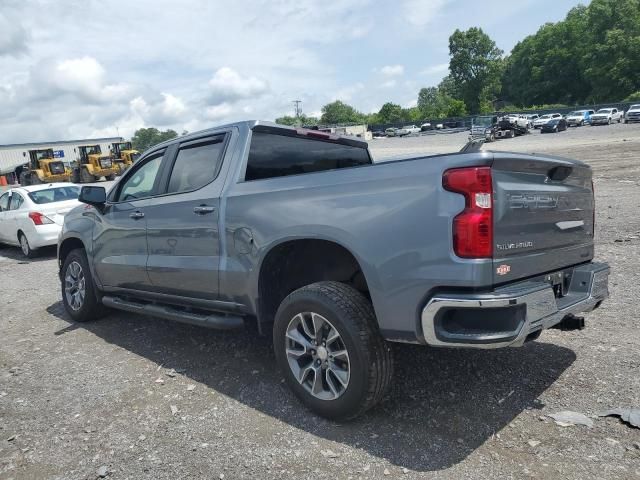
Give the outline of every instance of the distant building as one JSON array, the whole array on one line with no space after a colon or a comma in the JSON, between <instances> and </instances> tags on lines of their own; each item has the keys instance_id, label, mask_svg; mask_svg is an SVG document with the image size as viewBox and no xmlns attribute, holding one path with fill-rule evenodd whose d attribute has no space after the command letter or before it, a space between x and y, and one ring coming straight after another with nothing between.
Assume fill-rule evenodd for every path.
<instances>
[{"instance_id":1,"label":"distant building","mask_svg":"<svg viewBox=\"0 0 640 480\"><path fill-rule=\"evenodd\" d=\"M109 137L107 138L100 138L47 142L0 145L0 176L5 176L7 183L12 184L17 182L20 173L29 160L29 150L36 150L53 149L54 153L54 157L59 158L67 165L77 161L77 154L76 150L78 146L87 145L100 145L102 153L109 153L112 143L123 142L122 137Z\"/></svg>"}]
</instances>

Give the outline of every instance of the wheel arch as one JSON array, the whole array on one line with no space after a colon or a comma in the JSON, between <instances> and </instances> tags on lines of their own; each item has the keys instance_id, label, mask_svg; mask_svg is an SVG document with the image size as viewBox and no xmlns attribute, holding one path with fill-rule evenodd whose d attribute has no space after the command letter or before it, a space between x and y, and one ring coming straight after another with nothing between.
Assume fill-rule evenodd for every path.
<instances>
[{"instance_id":1,"label":"wheel arch","mask_svg":"<svg viewBox=\"0 0 640 480\"><path fill-rule=\"evenodd\" d=\"M258 266L257 287L258 300L257 307L258 326L262 330L262 325L272 323L279 305L285 297L295 290L309 284L321 281L336 281L348 284L360 291L371 300L370 287L371 278L366 273L362 261L343 243L330 238L310 237L286 238L270 246L265 252Z\"/></svg>"}]
</instances>

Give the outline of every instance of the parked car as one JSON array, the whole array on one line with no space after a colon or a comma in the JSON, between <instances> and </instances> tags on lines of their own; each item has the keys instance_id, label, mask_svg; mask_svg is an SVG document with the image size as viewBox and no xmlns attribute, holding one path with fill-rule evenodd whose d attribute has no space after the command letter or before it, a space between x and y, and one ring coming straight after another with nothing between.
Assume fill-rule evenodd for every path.
<instances>
[{"instance_id":1,"label":"parked car","mask_svg":"<svg viewBox=\"0 0 640 480\"><path fill-rule=\"evenodd\" d=\"M526 115L516 114L508 114L502 116L502 120L507 120L515 127L519 130L526 131L529 127L529 120Z\"/></svg>"},{"instance_id":2,"label":"parked car","mask_svg":"<svg viewBox=\"0 0 640 480\"><path fill-rule=\"evenodd\" d=\"M529 125L529 128L534 128L534 122L541 116L538 114L527 114L526 117L528 121Z\"/></svg>"},{"instance_id":3,"label":"parked car","mask_svg":"<svg viewBox=\"0 0 640 480\"><path fill-rule=\"evenodd\" d=\"M56 245L64 217L70 210L80 204L77 200L80 188L70 183L52 183L12 188L0 196L0 243L21 247L23 255L32 259L37 253L37 249L47 246Z\"/></svg>"},{"instance_id":4,"label":"parked car","mask_svg":"<svg viewBox=\"0 0 640 480\"><path fill-rule=\"evenodd\" d=\"M385 131L385 135L388 137L393 137L397 135L397 128L390 127L392 128L387 128Z\"/></svg>"},{"instance_id":5,"label":"parked car","mask_svg":"<svg viewBox=\"0 0 640 480\"><path fill-rule=\"evenodd\" d=\"M534 130L540 128L550 120L560 118L563 116L559 113L553 113L551 114L545 114L541 116L533 122L534 126Z\"/></svg>"},{"instance_id":6,"label":"parked car","mask_svg":"<svg viewBox=\"0 0 640 480\"><path fill-rule=\"evenodd\" d=\"M380 130L376 130L372 132L372 137L375 138L385 137L386 135L384 131Z\"/></svg>"},{"instance_id":7,"label":"parked car","mask_svg":"<svg viewBox=\"0 0 640 480\"><path fill-rule=\"evenodd\" d=\"M624 123L627 123L636 122L640 121L640 104L634 104L636 105L631 105L629 109L627 111L624 117Z\"/></svg>"},{"instance_id":8,"label":"parked car","mask_svg":"<svg viewBox=\"0 0 640 480\"><path fill-rule=\"evenodd\" d=\"M69 316L78 322L97 318L104 306L214 328L236 328L252 321L261 333L271 332L276 360L293 392L313 411L328 418L350 419L381 401L392 379L393 361L388 341L445 347L490 348L522 345L570 315L596 309L607 296L608 265L594 262L594 203L591 168L582 162L554 157L501 152L471 152L373 163L365 141L251 120L182 136L150 148L107 194L102 186L83 186L79 199L86 204L66 215L58 249L62 299Z\"/></svg>"},{"instance_id":9,"label":"parked car","mask_svg":"<svg viewBox=\"0 0 640 480\"><path fill-rule=\"evenodd\" d=\"M409 126L404 126L400 128L396 131L396 135L399 136L405 136L407 135L420 133L421 129L415 125L407 125Z\"/></svg>"},{"instance_id":10,"label":"parked car","mask_svg":"<svg viewBox=\"0 0 640 480\"><path fill-rule=\"evenodd\" d=\"M431 123L427 122L425 123L423 123L420 128L421 131L427 131L432 129L432 127Z\"/></svg>"},{"instance_id":11,"label":"parked car","mask_svg":"<svg viewBox=\"0 0 640 480\"><path fill-rule=\"evenodd\" d=\"M558 118L550 120L541 127L541 133L557 133L561 131L566 131L568 127L567 126L567 121L563 118Z\"/></svg>"},{"instance_id":12,"label":"parked car","mask_svg":"<svg viewBox=\"0 0 640 480\"><path fill-rule=\"evenodd\" d=\"M620 123L622 119L622 112L615 108L601 108L591 116L591 125L609 125L616 122Z\"/></svg>"},{"instance_id":13,"label":"parked car","mask_svg":"<svg viewBox=\"0 0 640 480\"><path fill-rule=\"evenodd\" d=\"M591 117L595 112L592 110L578 110L568 113L565 118L567 122L567 127L574 126L582 126L585 124L591 124Z\"/></svg>"}]
</instances>

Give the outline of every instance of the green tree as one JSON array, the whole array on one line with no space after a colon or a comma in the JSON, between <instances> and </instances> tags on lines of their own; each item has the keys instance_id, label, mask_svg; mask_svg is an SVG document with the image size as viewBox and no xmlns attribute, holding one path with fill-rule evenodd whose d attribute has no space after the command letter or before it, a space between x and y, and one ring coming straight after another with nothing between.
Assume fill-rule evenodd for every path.
<instances>
[{"instance_id":1,"label":"green tree","mask_svg":"<svg viewBox=\"0 0 640 480\"><path fill-rule=\"evenodd\" d=\"M381 123L394 123L401 122L405 120L405 115L401 106L390 102L386 102L381 108L377 115L378 119Z\"/></svg>"},{"instance_id":2,"label":"green tree","mask_svg":"<svg viewBox=\"0 0 640 480\"><path fill-rule=\"evenodd\" d=\"M364 116L353 107L339 100L333 102L325 105L321 108L322 114L320 121L324 124L335 124L358 123L363 121Z\"/></svg>"},{"instance_id":3,"label":"green tree","mask_svg":"<svg viewBox=\"0 0 640 480\"><path fill-rule=\"evenodd\" d=\"M464 101L456 99L447 94L441 87L429 87L421 89L418 95L418 108L421 113L422 118L433 119L463 116L467 114L466 106Z\"/></svg>"},{"instance_id":4,"label":"green tree","mask_svg":"<svg viewBox=\"0 0 640 480\"><path fill-rule=\"evenodd\" d=\"M173 130L169 129L165 131L159 131L157 128L151 127L149 128L143 128L136 130L131 140L134 148L140 151L144 151L154 145L177 137L179 135Z\"/></svg>"},{"instance_id":5,"label":"green tree","mask_svg":"<svg viewBox=\"0 0 640 480\"><path fill-rule=\"evenodd\" d=\"M291 126L308 126L317 125L320 121L315 117L307 116L302 114L298 117L288 116L284 116L276 119L275 122L279 124Z\"/></svg>"},{"instance_id":6,"label":"green tree","mask_svg":"<svg viewBox=\"0 0 640 480\"><path fill-rule=\"evenodd\" d=\"M515 46L507 60L503 78L503 94L510 101L521 106L549 103L562 103L573 104L583 101L589 95L590 85L583 75L582 60L585 54L584 49L586 7L580 6L570 10L565 21L554 24L550 23L543 25L536 34L525 38Z\"/></svg>"},{"instance_id":7,"label":"green tree","mask_svg":"<svg viewBox=\"0 0 640 480\"><path fill-rule=\"evenodd\" d=\"M640 89L640 0L593 0L586 10L586 29L585 34L590 40L590 47L583 57L584 65L584 74L591 84L591 100L600 101L622 98Z\"/></svg>"},{"instance_id":8,"label":"green tree","mask_svg":"<svg viewBox=\"0 0 640 480\"><path fill-rule=\"evenodd\" d=\"M461 97L470 113L479 113L483 101L493 100L500 90L500 81L503 67L502 52L491 38L483 32L481 28L473 27L465 31L456 30L449 38L450 68L451 77Z\"/></svg>"}]
</instances>

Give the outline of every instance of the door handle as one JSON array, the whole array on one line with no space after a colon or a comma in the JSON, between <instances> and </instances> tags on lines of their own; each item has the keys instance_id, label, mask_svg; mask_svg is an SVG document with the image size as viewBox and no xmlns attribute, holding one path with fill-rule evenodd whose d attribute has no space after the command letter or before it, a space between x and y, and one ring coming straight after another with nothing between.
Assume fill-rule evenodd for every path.
<instances>
[{"instance_id":1,"label":"door handle","mask_svg":"<svg viewBox=\"0 0 640 480\"><path fill-rule=\"evenodd\" d=\"M202 205L200 206L194 207L193 211L194 211L195 214L202 215L214 212L215 211L215 207L211 206L206 206Z\"/></svg>"},{"instance_id":2,"label":"door handle","mask_svg":"<svg viewBox=\"0 0 640 480\"><path fill-rule=\"evenodd\" d=\"M132 213L128 216L133 219L139 219L144 218L145 214L143 212L137 211Z\"/></svg>"}]
</instances>

